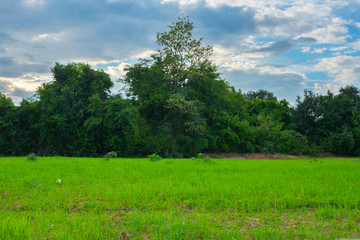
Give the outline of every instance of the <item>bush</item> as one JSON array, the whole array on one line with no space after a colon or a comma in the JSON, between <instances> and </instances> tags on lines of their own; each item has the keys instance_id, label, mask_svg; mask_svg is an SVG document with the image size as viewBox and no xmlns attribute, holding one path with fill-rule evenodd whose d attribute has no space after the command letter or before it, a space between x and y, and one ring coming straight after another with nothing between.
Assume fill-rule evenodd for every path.
<instances>
[{"instance_id":1,"label":"bush","mask_svg":"<svg viewBox=\"0 0 360 240\"><path fill-rule=\"evenodd\" d=\"M207 163L211 163L212 165L213 161L208 157L210 156L205 156L204 154L200 153L198 153L197 156L192 158L192 160L200 160Z\"/></svg>"},{"instance_id":2,"label":"bush","mask_svg":"<svg viewBox=\"0 0 360 240\"><path fill-rule=\"evenodd\" d=\"M110 151L112 152L108 152L104 157L105 160L110 160L108 159L113 158L117 157L117 153L114 151Z\"/></svg>"},{"instance_id":3,"label":"bush","mask_svg":"<svg viewBox=\"0 0 360 240\"><path fill-rule=\"evenodd\" d=\"M322 146L318 146L314 144L311 144L311 145L308 150L309 154L314 157L317 157L319 154L324 152L324 148L323 150Z\"/></svg>"},{"instance_id":4,"label":"bush","mask_svg":"<svg viewBox=\"0 0 360 240\"><path fill-rule=\"evenodd\" d=\"M38 161L38 158L35 153L31 153L27 156L27 160L32 161Z\"/></svg>"},{"instance_id":5,"label":"bush","mask_svg":"<svg viewBox=\"0 0 360 240\"><path fill-rule=\"evenodd\" d=\"M38 180L40 179L34 179L32 180L26 181L25 183L28 188L38 188L43 186L43 184Z\"/></svg>"},{"instance_id":6,"label":"bush","mask_svg":"<svg viewBox=\"0 0 360 240\"><path fill-rule=\"evenodd\" d=\"M154 162L162 160L162 157L158 155L155 153L152 154L147 156L147 157L150 161Z\"/></svg>"},{"instance_id":7,"label":"bush","mask_svg":"<svg viewBox=\"0 0 360 240\"><path fill-rule=\"evenodd\" d=\"M353 149L355 145L355 141L351 132L345 130L341 133L331 133L329 137L325 139L323 143L325 150L336 154L345 154L350 153Z\"/></svg>"}]
</instances>

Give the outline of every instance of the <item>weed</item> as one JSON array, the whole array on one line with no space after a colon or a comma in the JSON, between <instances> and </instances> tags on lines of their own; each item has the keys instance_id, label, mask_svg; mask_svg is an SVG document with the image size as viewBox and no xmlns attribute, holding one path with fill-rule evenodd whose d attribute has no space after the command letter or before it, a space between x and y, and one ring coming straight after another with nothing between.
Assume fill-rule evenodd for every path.
<instances>
[{"instance_id":1,"label":"weed","mask_svg":"<svg viewBox=\"0 0 360 240\"><path fill-rule=\"evenodd\" d=\"M192 157L192 160L199 160L206 163L213 164L214 162L208 157L210 156L205 156L204 154L200 153L198 153L196 157Z\"/></svg>"},{"instance_id":2,"label":"weed","mask_svg":"<svg viewBox=\"0 0 360 240\"><path fill-rule=\"evenodd\" d=\"M130 238L129 234L125 231L123 231L120 233L119 240L129 240Z\"/></svg>"},{"instance_id":3,"label":"weed","mask_svg":"<svg viewBox=\"0 0 360 240\"><path fill-rule=\"evenodd\" d=\"M104 157L104 159L108 161L110 158L116 158L117 157L117 153L114 151L110 151L112 152L108 152Z\"/></svg>"},{"instance_id":4,"label":"weed","mask_svg":"<svg viewBox=\"0 0 360 240\"><path fill-rule=\"evenodd\" d=\"M162 160L162 157L158 155L155 153L152 154L147 156L147 157L150 161L155 162Z\"/></svg>"},{"instance_id":5,"label":"weed","mask_svg":"<svg viewBox=\"0 0 360 240\"><path fill-rule=\"evenodd\" d=\"M315 158L311 160L308 161L311 163L322 163L322 161L317 158Z\"/></svg>"},{"instance_id":6,"label":"weed","mask_svg":"<svg viewBox=\"0 0 360 240\"><path fill-rule=\"evenodd\" d=\"M32 161L38 161L39 160L35 153L31 153L27 156L27 160Z\"/></svg>"},{"instance_id":7,"label":"weed","mask_svg":"<svg viewBox=\"0 0 360 240\"><path fill-rule=\"evenodd\" d=\"M26 181L25 184L28 188L38 188L42 186L41 182L37 179L32 179L34 180Z\"/></svg>"}]
</instances>

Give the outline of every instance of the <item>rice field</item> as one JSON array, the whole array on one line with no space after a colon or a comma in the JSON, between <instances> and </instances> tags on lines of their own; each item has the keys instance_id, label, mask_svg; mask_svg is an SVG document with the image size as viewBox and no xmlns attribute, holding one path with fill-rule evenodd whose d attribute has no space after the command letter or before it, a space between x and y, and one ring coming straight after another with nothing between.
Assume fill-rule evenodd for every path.
<instances>
[{"instance_id":1,"label":"rice field","mask_svg":"<svg viewBox=\"0 0 360 240\"><path fill-rule=\"evenodd\" d=\"M360 238L360 160L331 158L313 159L253 160L215 159L208 161L185 159L166 159L156 162L152 162L145 158L129 159L114 158L107 161L97 158L40 157L38 162L27 161L26 157L1 157L0 162L0 239L347 239Z\"/></svg>"}]
</instances>

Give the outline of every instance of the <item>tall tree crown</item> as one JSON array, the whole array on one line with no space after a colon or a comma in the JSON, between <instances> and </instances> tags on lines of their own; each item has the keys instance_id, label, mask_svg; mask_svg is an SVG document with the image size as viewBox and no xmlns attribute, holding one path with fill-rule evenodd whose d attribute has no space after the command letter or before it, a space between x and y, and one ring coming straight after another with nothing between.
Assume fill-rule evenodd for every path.
<instances>
[{"instance_id":1,"label":"tall tree crown","mask_svg":"<svg viewBox=\"0 0 360 240\"><path fill-rule=\"evenodd\" d=\"M177 21L168 26L170 30L157 34L157 43L163 48L157 51L153 56L156 60L161 61L167 75L172 79L177 79L180 83L186 79L186 72L198 67L204 63L210 63L209 58L212 53L212 46L203 46L202 42L203 38L197 39L194 38L192 32L194 28L194 24L190 21L188 17L182 14L178 16Z\"/></svg>"}]
</instances>

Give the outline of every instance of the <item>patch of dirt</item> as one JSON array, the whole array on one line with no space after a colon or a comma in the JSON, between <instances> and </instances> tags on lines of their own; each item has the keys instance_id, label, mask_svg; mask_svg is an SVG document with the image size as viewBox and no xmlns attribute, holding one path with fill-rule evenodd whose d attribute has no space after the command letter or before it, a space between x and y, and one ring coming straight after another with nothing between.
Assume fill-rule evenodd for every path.
<instances>
[{"instance_id":1,"label":"patch of dirt","mask_svg":"<svg viewBox=\"0 0 360 240\"><path fill-rule=\"evenodd\" d=\"M248 153L244 154L234 153L206 153L203 155L211 157L212 158L233 159L288 159L305 158L310 156L299 155L301 156L278 153Z\"/></svg>"}]
</instances>

